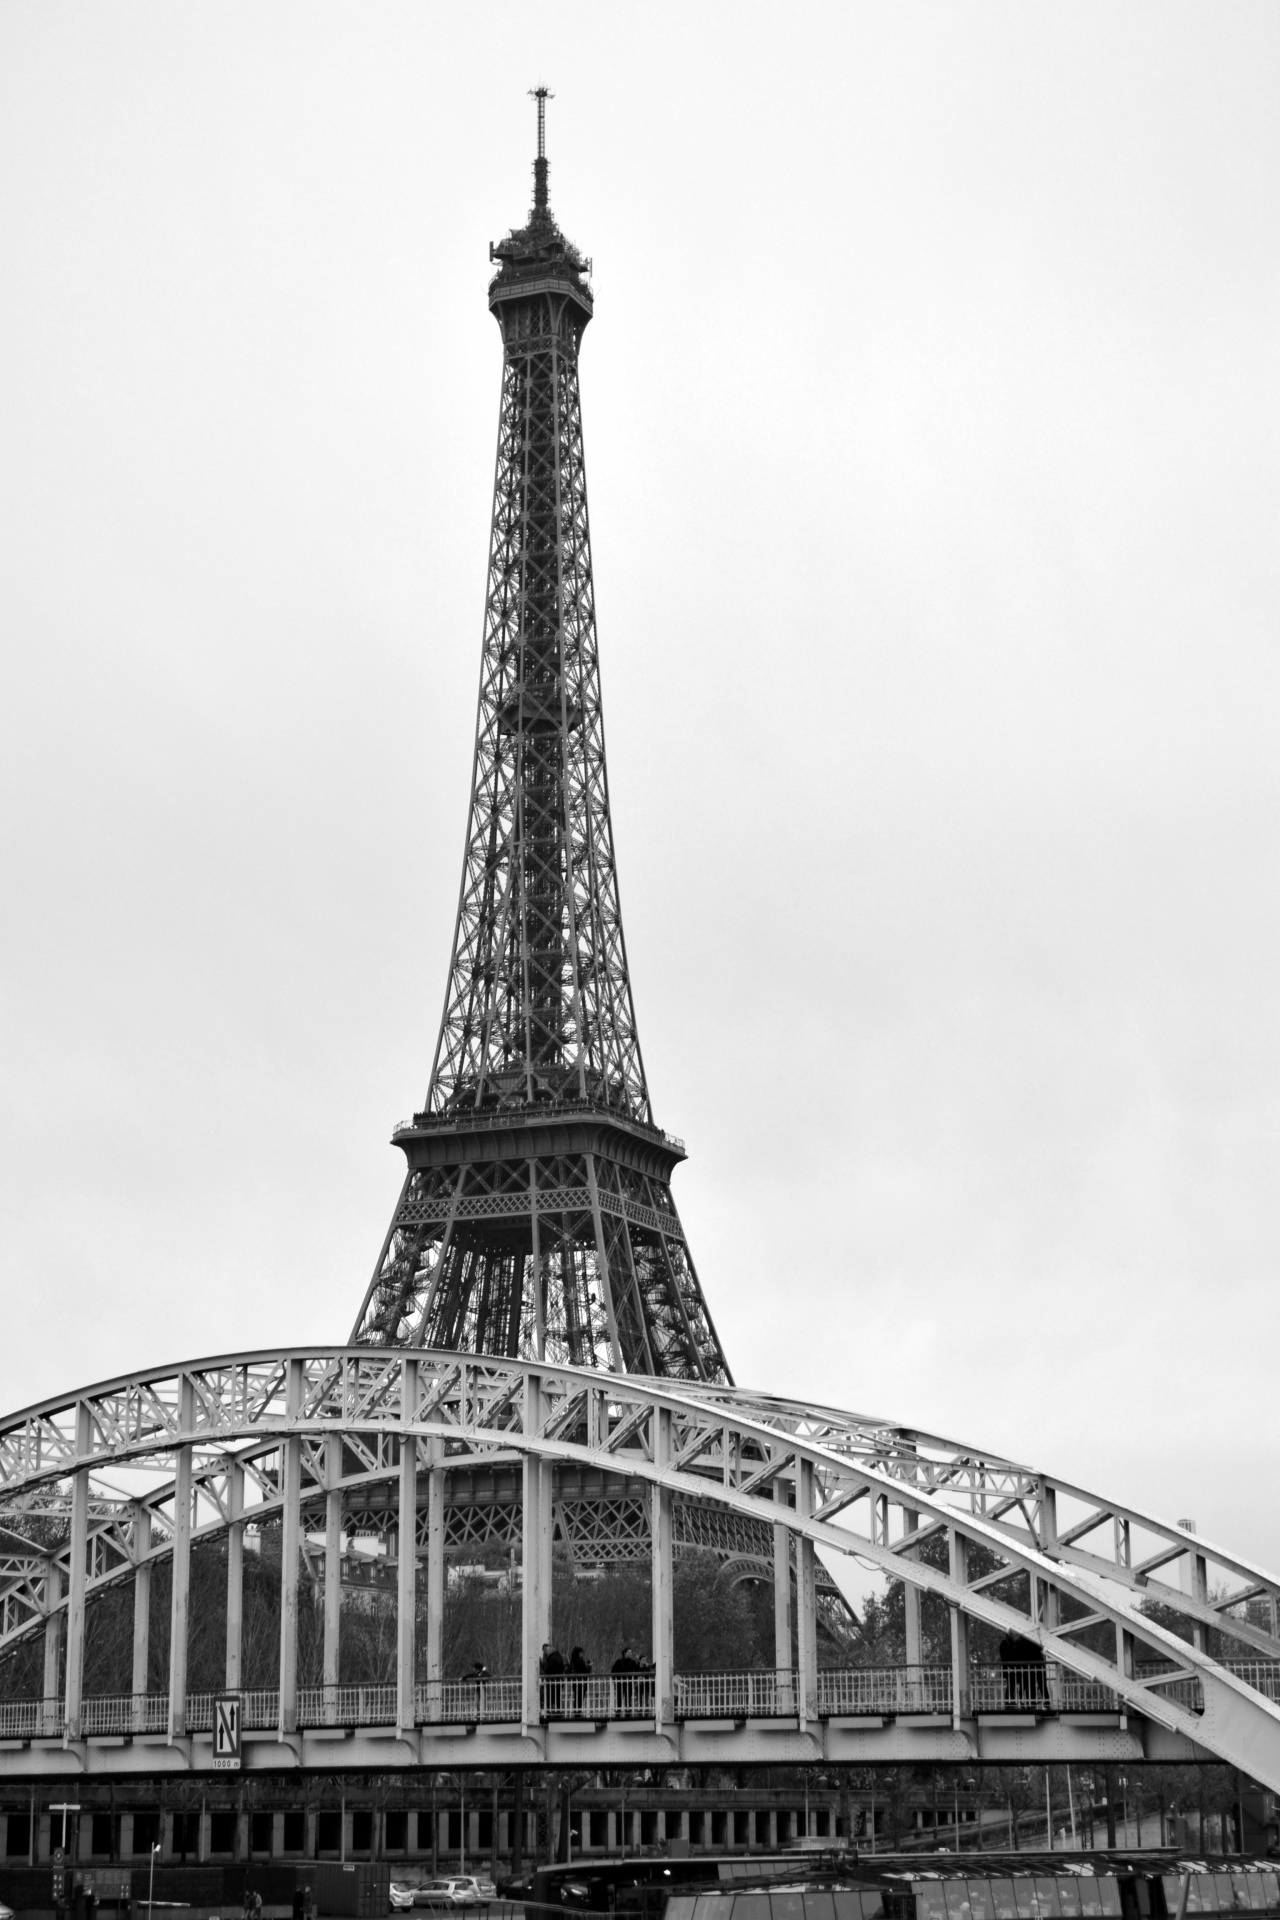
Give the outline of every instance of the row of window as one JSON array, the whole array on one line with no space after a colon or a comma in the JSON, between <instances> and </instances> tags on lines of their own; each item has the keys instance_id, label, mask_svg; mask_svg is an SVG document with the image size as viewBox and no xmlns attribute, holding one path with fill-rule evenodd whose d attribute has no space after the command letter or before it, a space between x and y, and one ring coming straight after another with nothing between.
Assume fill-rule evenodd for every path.
<instances>
[{"instance_id":1,"label":"row of window","mask_svg":"<svg viewBox=\"0 0 1280 1920\"><path fill-rule=\"evenodd\" d=\"M834 1822L829 1809L767 1809L722 1811L641 1809L627 1814L632 1842L645 1846L686 1836L692 1846L771 1846L806 1836L831 1838ZM388 1853L432 1850L431 1811L387 1810L382 1844ZM81 1816L80 1844L93 1858L107 1858L121 1851L120 1815L104 1812ZM622 1814L615 1814L612 1831L608 1809L587 1809L578 1814L583 1845L602 1850L616 1843L621 1830ZM171 1815L172 1837L167 1853L192 1857L199 1853L199 1811L180 1809ZM234 1854L238 1813L233 1809L214 1809L209 1813L208 1850L211 1855ZM145 1856L162 1837L159 1810L137 1810L132 1815L132 1856ZM256 1810L248 1816L249 1841L253 1854L270 1855L276 1849L276 1813ZM300 1855L308 1850L305 1811L291 1808L281 1815L280 1852ZM315 1847L321 1854L342 1852L341 1810L323 1808L317 1812ZM30 1814L8 1814L4 1850L11 1859L30 1855ZM350 1852L367 1854L373 1847L373 1812L365 1808L350 1811ZM492 1808L469 1810L467 1843L487 1851L493 1844ZM439 1810L438 1840L447 1852L462 1846L462 1812L459 1808ZM56 1819L51 1824L51 1846L65 1843ZM533 1841L533 1812L526 1812L527 1842ZM509 1839L509 1815L502 1834Z\"/></svg>"}]
</instances>

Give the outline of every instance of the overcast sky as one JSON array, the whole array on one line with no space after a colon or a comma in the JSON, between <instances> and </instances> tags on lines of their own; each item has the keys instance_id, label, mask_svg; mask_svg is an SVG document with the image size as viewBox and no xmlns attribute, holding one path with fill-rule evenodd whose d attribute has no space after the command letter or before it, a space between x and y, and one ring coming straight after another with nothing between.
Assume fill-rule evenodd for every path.
<instances>
[{"instance_id":1,"label":"overcast sky","mask_svg":"<svg viewBox=\"0 0 1280 1920\"><path fill-rule=\"evenodd\" d=\"M635 997L657 1119L690 1143L674 1192L738 1381L889 1415L1018 1455L1277 1561L1280 1326L1279 770L1280 12L1274 5L566 5L5 3L0 10L0 792L3 801L0 1404L8 1407L137 1365L259 1344L346 1338L402 1178L390 1127L422 1101L442 1002L465 825L500 373L486 250L529 206L533 84L548 82L552 208L596 268L582 373L611 791Z\"/></svg>"}]
</instances>

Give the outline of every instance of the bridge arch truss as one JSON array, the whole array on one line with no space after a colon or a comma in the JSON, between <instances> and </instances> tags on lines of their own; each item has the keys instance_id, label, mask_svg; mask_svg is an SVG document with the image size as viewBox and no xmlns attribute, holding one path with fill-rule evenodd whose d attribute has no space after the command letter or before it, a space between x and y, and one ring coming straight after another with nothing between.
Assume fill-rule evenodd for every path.
<instances>
[{"instance_id":1,"label":"bridge arch truss","mask_svg":"<svg viewBox=\"0 0 1280 1920\"><path fill-rule=\"evenodd\" d=\"M1235 1553L1126 1504L979 1448L886 1421L736 1389L425 1350L309 1347L235 1354L139 1372L39 1404L0 1421L0 1657L43 1635L45 1684L40 1699L0 1702L0 1776L200 1770L211 1765L211 1698L187 1690L191 1549L204 1539L227 1538L226 1687L241 1688L240 1593L245 1527L270 1521L281 1527L280 1645L275 1688L244 1695L247 1767L565 1764L1221 1759L1280 1792L1280 1580ZM539 1650L551 1636L552 1547L557 1531L585 1555L650 1563L653 1676L625 1683L597 1676L577 1689L539 1677ZM779 1607L795 1609L771 1673L681 1674L674 1667L673 1564L681 1542L711 1544L740 1566L772 1553ZM521 1670L478 1686L445 1675L440 1652L448 1555L477 1523L518 1551L521 1573ZM353 1689L338 1686L342 1549L352 1526L368 1515L384 1531L397 1597L394 1685ZM856 1565L904 1583L908 1664L898 1670L819 1666L820 1585L846 1590ZM128 1581L134 1586L133 1692L106 1700L84 1695L85 1626L94 1596ZM978 1672L968 1650L974 1621L1036 1645L1035 1685ZM171 1565L168 1692L146 1694L149 1578L159 1562ZM305 1566L323 1597L323 1685L298 1684L298 1573ZM920 1598L929 1593L949 1609L950 1662L927 1668L920 1660ZM1210 1654L1213 1630L1233 1644L1230 1660Z\"/></svg>"}]
</instances>

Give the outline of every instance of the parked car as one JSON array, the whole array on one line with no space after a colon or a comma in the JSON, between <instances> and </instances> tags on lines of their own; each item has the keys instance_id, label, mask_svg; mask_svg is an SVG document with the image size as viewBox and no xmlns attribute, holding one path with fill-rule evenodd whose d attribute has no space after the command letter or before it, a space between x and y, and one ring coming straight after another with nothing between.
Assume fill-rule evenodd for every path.
<instances>
[{"instance_id":1,"label":"parked car","mask_svg":"<svg viewBox=\"0 0 1280 1920\"><path fill-rule=\"evenodd\" d=\"M491 1880L476 1876L459 1876L434 1878L415 1889L414 1904L438 1910L482 1904L496 1898L496 1888Z\"/></svg>"},{"instance_id":2,"label":"parked car","mask_svg":"<svg viewBox=\"0 0 1280 1920\"><path fill-rule=\"evenodd\" d=\"M393 1912L411 1909L415 1903L415 1896L419 1889L414 1884L392 1881L389 1888L390 1907Z\"/></svg>"}]
</instances>

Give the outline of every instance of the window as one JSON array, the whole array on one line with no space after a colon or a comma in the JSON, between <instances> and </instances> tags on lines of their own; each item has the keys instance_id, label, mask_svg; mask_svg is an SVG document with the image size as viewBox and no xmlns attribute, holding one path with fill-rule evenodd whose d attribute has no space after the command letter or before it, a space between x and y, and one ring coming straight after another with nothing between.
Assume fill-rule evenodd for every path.
<instances>
[{"instance_id":1,"label":"window","mask_svg":"<svg viewBox=\"0 0 1280 1920\"><path fill-rule=\"evenodd\" d=\"M592 1847L608 1848L608 1815L606 1810L592 1809L589 1814L589 1842Z\"/></svg>"},{"instance_id":2,"label":"window","mask_svg":"<svg viewBox=\"0 0 1280 1920\"><path fill-rule=\"evenodd\" d=\"M776 1817L777 1822L776 1833L777 1843L781 1845L790 1840L794 1830L795 1815L789 1810L778 1810Z\"/></svg>"},{"instance_id":3,"label":"window","mask_svg":"<svg viewBox=\"0 0 1280 1920\"><path fill-rule=\"evenodd\" d=\"M388 1850L406 1850L408 1843L408 1813L402 1810L388 1810L385 1816L385 1843Z\"/></svg>"},{"instance_id":4,"label":"window","mask_svg":"<svg viewBox=\"0 0 1280 1920\"><path fill-rule=\"evenodd\" d=\"M158 1811L140 1811L134 1813L132 1850L135 1855L148 1853L160 1838Z\"/></svg>"},{"instance_id":5,"label":"window","mask_svg":"<svg viewBox=\"0 0 1280 1920\"><path fill-rule=\"evenodd\" d=\"M285 1810L283 1817L283 1851L287 1853L304 1853L306 1846L306 1826L305 1811L301 1809Z\"/></svg>"},{"instance_id":6,"label":"window","mask_svg":"<svg viewBox=\"0 0 1280 1920\"><path fill-rule=\"evenodd\" d=\"M681 1813L677 1810L667 1810L664 1815L664 1837L668 1840L681 1837Z\"/></svg>"},{"instance_id":7,"label":"window","mask_svg":"<svg viewBox=\"0 0 1280 1920\"><path fill-rule=\"evenodd\" d=\"M213 1810L210 1816L210 1854L233 1854L235 1850L235 1838L237 1814L231 1810Z\"/></svg>"},{"instance_id":8,"label":"window","mask_svg":"<svg viewBox=\"0 0 1280 1920\"><path fill-rule=\"evenodd\" d=\"M725 1811L713 1811L711 1815L711 1844L715 1847L720 1847L727 1844L727 1817Z\"/></svg>"},{"instance_id":9,"label":"window","mask_svg":"<svg viewBox=\"0 0 1280 1920\"><path fill-rule=\"evenodd\" d=\"M745 1846L749 1844L749 1827L750 1817L747 1811L735 1810L733 1814L733 1838L735 1846Z\"/></svg>"},{"instance_id":10,"label":"window","mask_svg":"<svg viewBox=\"0 0 1280 1920\"><path fill-rule=\"evenodd\" d=\"M181 1858L197 1856L199 1849L199 1826L200 1816L198 1810L180 1810L173 1815L173 1852ZM95 1821L103 1817L95 1815Z\"/></svg>"},{"instance_id":11,"label":"window","mask_svg":"<svg viewBox=\"0 0 1280 1920\"><path fill-rule=\"evenodd\" d=\"M657 1816L653 1810L642 1810L640 1815L641 1845L650 1845L655 1843Z\"/></svg>"},{"instance_id":12,"label":"window","mask_svg":"<svg viewBox=\"0 0 1280 1920\"><path fill-rule=\"evenodd\" d=\"M493 1822L492 1807L481 1809L478 1814L477 1827L477 1845L479 1850L484 1851L491 1849L493 1842Z\"/></svg>"},{"instance_id":13,"label":"window","mask_svg":"<svg viewBox=\"0 0 1280 1920\"><path fill-rule=\"evenodd\" d=\"M89 1832L90 1850L94 1856L109 1857L112 1851L112 1815L108 1813L93 1813ZM14 1816L10 1816L10 1832L12 1836Z\"/></svg>"},{"instance_id":14,"label":"window","mask_svg":"<svg viewBox=\"0 0 1280 1920\"><path fill-rule=\"evenodd\" d=\"M28 1856L30 1849L30 1815L26 1813L10 1813L7 1820L6 1849L6 1856L11 1858Z\"/></svg>"},{"instance_id":15,"label":"window","mask_svg":"<svg viewBox=\"0 0 1280 1920\"><path fill-rule=\"evenodd\" d=\"M447 1816L447 1846L450 1851L460 1850L462 1842L462 1814L461 1809L449 1809Z\"/></svg>"},{"instance_id":16,"label":"window","mask_svg":"<svg viewBox=\"0 0 1280 1920\"><path fill-rule=\"evenodd\" d=\"M818 1809L812 1816L816 1824L814 1830L818 1837L830 1837L831 1827L831 1815L829 1809Z\"/></svg>"},{"instance_id":17,"label":"window","mask_svg":"<svg viewBox=\"0 0 1280 1920\"><path fill-rule=\"evenodd\" d=\"M417 1815L417 1846L419 1851L430 1851L433 1844L432 1824L434 1815L428 1810L420 1810Z\"/></svg>"},{"instance_id":18,"label":"window","mask_svg":"<svg viewBox=\"0 0 1280 1920\"><path fill-rule=\"evenodd\" d=\"M250 1817L250 1832L251 1848L254 1853L271 1855L272 1850L274 1817L270 1811L254 1811Z\"/></svg>"},{"instance_id":19,"label":"window","mask_svg":"<svg viewBox=\"0 0 1280 1920\"><path fill-rule=\"evenodd\" d=\"M352 1852L370 1852L372 1845L372 1812L368 1809L358 1809L352 1813Z\"/></svg>"},{"instance_id":20,"label":"window","mask_svg":"<svg viewBox=\"0 0 1280 1920\"><path fill-rule=\"evenodd\" d=\"M769 1815L767 1810L758 1809L755 1814L755 1840L757 1845L768 1845L770 1837L769 1830Z\"/></svg>"},{"instance_id":21,"label":"window","mask_svg":"<svg viewBox=\"0 0 1280 1920\"><path fill-rule=\"evenodd\" d=\"M691 1845L703 1846L704 1842L704 1815L701 1810L689 1812L689 1838Z\"/></svg>"},{"instance_id":22,"label":"window","mask_svg":"<svg viewBox=\"0 0 1280 1920\"><path fill-rule=\"evenodd\" d=\"M337 1809L320 1809L317 1818L317 1851L337 1853L341 1851L342 1834L341 1829L342 1813Z\"/></svg>"}]
</instances>

